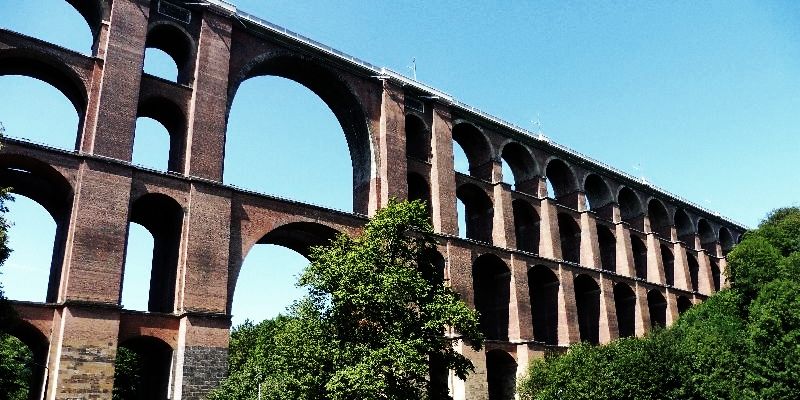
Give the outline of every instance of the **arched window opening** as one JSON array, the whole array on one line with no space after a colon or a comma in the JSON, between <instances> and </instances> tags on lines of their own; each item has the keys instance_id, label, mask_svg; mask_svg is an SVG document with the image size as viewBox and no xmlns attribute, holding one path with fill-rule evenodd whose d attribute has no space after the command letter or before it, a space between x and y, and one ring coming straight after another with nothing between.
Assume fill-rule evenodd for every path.
<instances>
[{"instance_id":1,"label":"arched window opening","mask_svg":"<svg viewBox=\"0 0 800 400\"><path fill-rule=\"evenodd\" d=\"M648 292L647 296L651 327L653 328L666 326L666 316L667 304L663 295L657 290L653 289Z\"/></svg>"},{"instance_id":2,"label":"arched window opening","mask_svg":"<svg viewBox=\"0 0 800 400\"><path fill-rule=\"evenodd\" d=\"M496 256L489 254L477 258L473 265L473 284L475 299L475 306L480 315L480 325L485 337L490 340L508 340L509 311L510 295L511 273L506 264Z\"/></svg>"},{"instance_id":3,"label":"arched window opening","mask_svg":"<svg viewBox=\"0 0 800 400\"><path fill-rule=\"evenodd\" d=\"M36 79L25 76L12 76L6 74L24 73L25 69L15 67L14 62L24 64L28 60L9 60L3 59L0 63L0 93L4 93L2 98L14 100L0 102L0 118L5 130L5 136L29 141L68 151L75 150L79 130L82 123L82 119L84 103L82 89L71 87L72 83L53 68L43 65L30 68L37 70ZM42 113L46 111L47 118L42 118ZM57 80L60 86L54 85Z\"/></svg>"},{"instance_id":4,"label":"arched window opening","mask_svg":"<svg viewBox=\"0 0 800 400\"><path fill-rule=\"evenodd\" d=\"M112 394L114 399L128 400L149 399L166 399L171 398L170 388L171 380L171 373L174 361L172 348L162 340L151 337L139 336L128 340L118 345L115 365L114 384Z\"/></svg>"},{"instance_id":5,"label":"arched window opening","mask_svg":"<svg viewBox=\"0 0 800 400\"><path fill-rule=\"evenodd\" d=\"M609 227L597 223L598 244L599 244L601 267L603 270L616 272L616 237Z\"/></svg>"},{"instance_id":6,"label":"arched window opening","mask_svg":"<svg viewBox=\"0 0 800 400\"><path fill-rule=\"evenodd\" d=\"M515 398L517 363L511 355L502 350L491 350L486 355L487 380L489 396L488 400L512 400Z\"/></svg>"},{"instance_id":7,"label":"arched window opening","mask_svg":"<svg viewBox=\"0 0 800 400\"><path fill-rule=\"evenodd\" d=\"M364 172L360 157L369 157L369 153L363 155L353 136L349 147L347 138L351 135L344 131L335 112L312 91L288 79L271 76L248 79L239 87L230 110L226 140L223 182L227 184L295 200L319 202L323 206L366 213L367 183L362 186L364 174L369 175L369 166ZM321 199L319 193L326 193Z\"/></svg>"},{"instance_id":8,"label":"arched window opening","mask_svg":"<svg viewBox=\"0 0 800 400\"><path fill-rule=\"evenodd\" d=\"M87 1L58 1L52 2L31 1L19 2L12 7L7 7L0 17L0 25L10 30L45 41L70 50L85 54L90 54L94 43L94 33L99 30L102 17L99 1Z\"/></svg>"},{"instance_id":9,"label":"arched window opening","mask_svg":"<svg viewBox=\"0 0 800 400\"><path fill-rule=\"evenodd\" d=\"M699 264L695 255L691 253L687 253L688 268L690 276L691 290L695 291L695 292L699 290L698 287Z\"/></svg>"},{"instance_id":10,"label":"arched window opening","mask_svg":"<svg viewBox=\"0 0 800 400\"><path fill-rule=\"evenodd\" d=\"M584 185L584 189L586 196L587 204L587 208L591 210L596 210L607 205L613 201L610 189L604 180L599 175L591 174L587 176Z\"/></svg>"},{"instance_id":11,"label":"arched window opening","mask_svg":"<svg viewBox=\"0 0 800 400\"><path fill-rule=\"evenodd\" d=\"M153 26L148 33L145 46L144 72L167 80L183 84L191 83L194 67L194 46L185 32L170 24L163 23Z\"/></svg>"},{"instance_id":12,"label":"arched window opening","mask_svg":"<svg viewBox=\"0 0 800 400\"><path fill-rule=\"evenodd\" d=\"M679 296L677 299L677 306L679 314L683 314L684 313L692 306L692 302L687 297L683 296Z\"/></svg>"},{"instance_id":13,"label":"arched window opening","mask_svg":"<svg viewBox=\"0 0 800 400\"><path fill-rule=\"evenodd\" d=\"M61 174L48 165L34 159L10 154L0 155L0 187L10 187L16 201L6 203L10 210L7 217L11 225L8 231L9 245L13 250L3 268L6 296L13 300L56 302L58 295L72 201L72 188Z\"/></svg>"},{"instance_id":14,"label":"arched window opening","mask_svg":"<svg viewBox=\"0 0 800 400\"><path fill-rule=\"evenodd\" d=\"M723 257L727 256L727 255L732 249L735 244L735 242L729 230L725 227L721 227L719 231L719 239L721 247Z\"/></svg>"},{"instance_id":15,"label":"arched window opening","mask_svg":"<svg viewBox=\"0 0 800 400\"><path fill-rule=\"evenodd\" d=\"M46 368L49 346L47 337L40 331L28 323L20 320L12 320L9 325L0 330L0 348L4 349L4 353L0 358L3 364L4 371L11 374L3 377L5 382L12 385L3 385L4 389L9 390L3 398L12 399L38 399L42 398L43 381L46 375Z\"/></svg>"},{"instance_id":16,"label":"arched window opening","mask_svg":"<svg viewBox=\"0 0 800 400\"><path fill-rule=\"evenodd\" d=\"M537 194L539 180L535 163L532 156L528 150L520 144L512 142L505 145L502 150L501 157L504 166L503 175L503 181L507 183L513 183L514 190L531 194Z\"/></svg>"},{"instance_id":17,"label":"arched window opening","mask_svg":"<svg viewBox=\"0 0 800 400\"><path fill-rule=\"evenodd\" d=\"M136 120L136 126L132 159L132 163L156 170L164 171L168 170L169 160L169 133L164 126L157 121L151 118L141 117Z\"/></svg>"},{"instance_id":18,"label":"arched window opening","mask_svg":"<svg viewBox=\"0 0 800 400\"><path fill-rule=\"evenodd\" d=\"M654 232L662 237L669 239L671 238L671 226L666 209L662 202L656 199L651 199L648 203L648 215L651 231Z\"/></svg>"},{"instance_id":19,"label":"arched window opening","mask_svg":"<svg viewBox=\"0 0 800 400\"><path fill-rule=\"evenodd\" d=\"M131 222L128 227L128 234L126 246L125 264L121 297L121 305L125 310L148 311L150 283L153 261L154 239L148 230L140 224Z\"/></svg>"},{"instance_id":20,"label":"arched window opening","mask_svg":"<svg viewBox=\"0 0 800 400\"><path fill-rule=\"evenodd\" d=\"M557 159L553 159L547 164L545 177L550 185L548 189L548 195L555 199L560 203L573 208L577 208L577 188L575 176L570 167L564 162Z\"/></svg>"},{"instance_id":21,"label":"arched window opening","mask_svg":"<svg viewBox=\"0 0 800 400\"><path fill-rule=\"evenodd\" d=\"M425 202L427 211L430 217L432 214L432 206L430 192L428 182L421 175L411 172L407 174L408 188L408 200L420 200Z\"/></svg>"},{"instance_id":22,"label":"arched window opening","mask_svg":"<svg viewBox=\"0 0 800 400\"><path fill-rule=\"evenodd\" d=\"M247 320L258 322L284 313L294 300L302 297L307 289L296 286L297 279L309 262L308 258L312 247L326 245L340 233L334 229L321 224L309 222L293 222L274 229L263 236L244 254L239 256L243 258L238 268L230 274L228 285L228 313L233 314L233 324L238 325Z\"/></svg>"},{"instance_id":23,"label":"arched window opening","mask_svg":"<svg viewBox=\"0 0 800 400\"><path fill-rule=\"evenodd\" d=\"M491 177L492 166L490 162L491 158L490 148L488 142L483 133L474 126L468 123L459 123L453 127L452 133L454 142L459 146L454 146L454 157L456 153L456 147L459 147L467 161L467 166L468 170L462 169L465 167L454 162L454 166L457 172L465 173L477 178L489 181Z\"/></svg>"},{"instance_id":24,"label":"arched window opening","mask_svg":"<svg viewBox=\"0 0 800 400\"><path fill-rule=\"evenodd\" d=\"M618 330L620 338L627 337L631 337L635 335L635 318L636 296L633 290L627 284L621 283L617 283L614 287L614 300L616 309Z\"/></svg>"},{"instance_id":25,"label":"arched window opening","mask_svg":"<svg viewBox=\"0 0 800 400\"><path fill-rule=\"evenodd\" d=\"M706 250L710 255L716 256L716 245L717 239L715 235L713 230L707 220L701 218L698 222L698 234L700 238L702 248Z\"/></svg>"},{"instance_id":26,"label":"arched window opening","mask_svg":"<svg viewBox=\"0 0 800 400\"><path fill-rule=\"evenodd\" d=\"M512 202L514 221L515 233L517 249L532 253L539 253L539 248L540 220L539 216L531 205L524 200L517 199Z\"/></svg>"},{"instance_id":27,"label":"arched window opening","mask_svg":"<svg viewBox=\"0 0 800 400\"><path fill-rule=\"evenodd\" d=\"M647 248L644 242L638 236L631 234L630 238L636 277L642 279L647 279Z\"/></svg>"},{"instance_id":28,"label":"arched window opening","mask_svg":"<svg viewBox=\"0 0 800 400\"><path fill-rule=\"evenodd\" d=\"M684 210L678 209L675 214L675 225L677 233L679 240L690 245L690 246L694 246L694 234L695 230L692 226L691 220Z\"/></svg>"},{"instance_id":29,"label":"arched window opening","mask_svg":"<svg viewBox=\"0 0 800 400\"><path fill-rule=\"evenodd\" d=\"M428 396L429 399L449 399L449 371L440 353L434 353L429 355L428 363L429 367Z\"/></svg>"},{"instance_id":30,"label":"arched window opening","mask_svg":"<svg viewBox=\"0 0 800 400\"><path fill-rule=\"evenodd\" d=\"M675 259L672 251L669 247L664 244L661 244L660 247L662 262L664 268L665 278L666 284L670 286L674 286L675 282L674 281Z\"/></svg>"},{"instance_id":31,"label":"arched window opening","mask_svg":"<svg viewBox=\"0 0 800 400\"><path fill-rule=\"evenodd\" d=\"M580 263L581 231L579 226L573 217L565 213L559 213L557 217L560 237L560 244L563 260L575 263Z\"/></svg>"},{"instance_id":32,"label":"arched window opening","mask_svg":"<svg viewBox=\"0 0 800 400\"><path fill-rule=\"evenodd\" d=\"M129 264L135 270L146 270L147 260L146 251L149 247L149 240L143 232L134 227L136 223L144 228L152 237L152 253L149 274L143 275L150 277L149 284L144 286L142 282L131 282L135 288L133 292L129 289L130 296L125 296L125 287L128 282L123 282L123 301L130 299L135 302L143 296L142 287L149 287L147 311L170 313L174 311L176 281L182 229L184 213L182 207L170 197L160 194L146 194L134 201L131 207L129 232L133 231L135 236L131 237L130 232L128 247L126 251L126 267L125 278L131 278L142 275L127 271ZM138 238L134 241L135 247L131 246L130 238ZM138 268L133 266L139 264Z\"/></svg>"},{"instance_id":33,"label":"arched window opening","mask_svg":"<svg viewBox=\"0 0 800 400\"><path fill-rule=\"evenodd\" d=\"M581 341L595 344L599 344L600 292L600 287L594 279L586 275L578 275L574 281L575 299L579 325L580 337Z\"/></svg>"},{"instance_id":34,"label":"arched window opening","mask_svg":"<svg viewBox=\"0 0 800 400\"><path fill-rule=\"evenodd\" d=\"M156 97L146 99L139 103L138 116L134 140L133 162L154 169L165 171L181 172L183 168L186 143L186 119L182 110L173 103L165 99Z\"/></svg>"},{"instance_id":35,"label":"arched window opening","mask_svg":"<svg viewBox=\"0 0 800 400\"><path fill-rule=\"evenodd\" d=\"M429 162L431 157L431 137L426 126L421 119L416 116L408 113L405 118L406 148L407 158L427 162Z\"/></svg>"},{"instance_id":36,"label":"arched window opening","mask_svg":"<svg viewBox=\"0 0 800 400\"><path fill-rule=\"evenodd\" d=\"M434 274L431 276L425 276L426 279L436 284L444 284L447 279L446 272L446 259L436 250L431 249L431 250L425 252L425 256L424 260L418 260L419 264L428 263L431 268L423 268L423 271L428 271Z\"/></svg>"},{"instance_id":37,"label":"arched window opening","mask_svg":"<svg viewBox=\"0 0 800 400\"><path fill-rule=\"evenodd\" d=\"M465 230L466 238L487 243L492 243L493 213L493 206L490 198L485 191L474 185L470 184L466 184L459 187L456 193L457 198L463 203L464 207L463 219Z\"/></svg>"},{"instance_id":38,"label":"arched window opening","mask_svg":"<svg viewBox=\"0 0 800 400\"><path fill-rule=\"evenodd\" d=\"M714 291L716 292L720 291L721 287L721 271L718 263L716 259L710 258L709 259L711 269L712 279L714 287Z\"/></svg>"},{"instance_id":39,"label":"arched window opening","mask_svg":"<svg viewBox=\"0 0 800 400\"><path fill-rule=\"evenodd\" d=\"M624 186L618 193L618 203L622 220L629 223L636 228L641 230L642 213L642 209L640 201L637 195L630 189Z\"/></svg>"},{"instance_id":40,"label":"arched window opening","mask_svg":"<svg viewBox=\"0 0 800 400\"><path fill-rule=\"evenodd\" d=\"M557 277L549 268L540 265L532 268L528 271L529 294L531 305L531 313L535 340L550 345L558 345L558 305L559 281Z\"/></svg>"}]
</instances>

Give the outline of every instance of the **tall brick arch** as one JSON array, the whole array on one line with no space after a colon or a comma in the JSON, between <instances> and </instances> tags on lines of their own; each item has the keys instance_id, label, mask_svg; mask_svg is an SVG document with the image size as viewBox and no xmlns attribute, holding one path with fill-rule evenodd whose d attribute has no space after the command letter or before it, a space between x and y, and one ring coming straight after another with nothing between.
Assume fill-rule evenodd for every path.
<instances>
[{"instance_id":1,"label":"tall brick arch","mask_svg":"<svg viewBox=\"0 0 800 400\"><path fill-rule=\"evenodd\" d=\"M224 376L233 298L242 261L255 243L277 243L306 255L308 246L321 244L336 232L356 234L369 216L393 197L430 199L429 210L437 236L442 279L472 305L495 317L484 321L492 336L485 351L475 352L466 344L455 344L477 367L466 383L453 381L448 391L457 399L507 397L508 382L535 356L585 339L602 344L621 336L645 334L654 324L671 324L686 309L725 285L725 257L746 228L617 170L460 103L448 95L253 18L219 2L168 0L117 0L72 2L93 30L94 50L91 58L8 30L0 30L0 74L19 74L43 80L60 90L81 116L75 151L62 151L7 137L0 152L0 185L9 185L44 205L59 224L46 303L15 303L23 321L42 333L49 361L40 378L47 381L47 399L65 398L68 393L107 399L113 384L113 361L117 348L140 340L171 353L169 376L167 392L174 399L200 399ZM221 183L228 112L241 82L260 75L280 76L303 85L322 99L341 123L352 159L355 212L342 212L231 187ZM127 232L130 222L142 223L165 237L165 256L154 256L151 312L128 311L119 303ZM130 164L136 120L148 116L163 124L171 136L168 172L149 171ZM175 82L143 74L146 48L158 48L173 56L180 71ZM457 238L457 198L467 204L468 238ZM470 162L469 175L454 172L453 146L462 146ZM183 22L158 10L163 2L187 12ZM502 162L507 162L515 179L502 176ZM547 193L548 181L556 191Z\"/></svg>"}]
</instances>

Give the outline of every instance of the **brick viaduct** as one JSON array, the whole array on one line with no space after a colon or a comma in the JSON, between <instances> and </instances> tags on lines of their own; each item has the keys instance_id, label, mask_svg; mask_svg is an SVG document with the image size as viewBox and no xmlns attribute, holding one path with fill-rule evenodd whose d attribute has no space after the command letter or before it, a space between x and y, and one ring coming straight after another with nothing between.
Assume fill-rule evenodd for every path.
<instances>
[{"instance_id":1,"label":"brick viaduct","mask_svg":"<svg viewBox=\"0 0 800 400\"><path fill-rule=\"evenodd\" d=\"M46 303L15 302L22 318L13 333L31 347L40 366L32 397L111 399L116 348L122 345L147 355L153 398L199 399L225 375L232 298L239 270L249 249L258 242L282 245L304 254L310 246L326 242L335 232L356 233L367 217L393 197L428 199L449 284L482 313L482 325L489 340L484 352L476 353L460 343L477 368L465 383L450 375L451 392L456 399L507 399L516 373L545 351L580 341L603 343L621 336L644 334L651 326L670 324L684 310L721 287L726 254L744 232L743 227L577 153L472 108L439 91L348 56L260 20L219 1L68 0L85 19L94 34L93 55L86 56L7 30L0 30L0 74L32 76L55 86L72 102L80 117L74 151L64 151L6 138L0 155L0 184L41 204L58 224ZM331 108L344 130L352 159L354 213L345 213L237 189L221 184L227 115L238 86L247 78L270 74L294 80L317 94ZM148 313L124 310L120 302L128 223L140 223L154 235L154 245ZM131 166L135 120L143 115L161 122L170 132L169 171L162 173ZM145 48L159 48L173 57L180 70L176 83L141 73ZM469 175L453 172L453 143L462 147L469 161ZM458 238L457 199L465 204L466 238ZM502 162L512 169L514 186L502 182Z\"/></svg>"}]
</instances>

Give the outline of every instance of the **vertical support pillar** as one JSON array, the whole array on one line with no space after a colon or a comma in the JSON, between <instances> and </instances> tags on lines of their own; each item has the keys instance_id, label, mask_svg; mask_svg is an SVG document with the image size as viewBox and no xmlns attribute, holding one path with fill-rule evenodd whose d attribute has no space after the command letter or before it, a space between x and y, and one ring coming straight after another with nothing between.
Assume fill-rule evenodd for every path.
<instances>
[{"instance_id":1,"label":"vertical support pillar","mask_svg":"<svg viewBox=\"0 0 800 400\"><path fill-rule=\"evenodd\" d=\"M474 371L468 375L466 381L460 379L451 371L449 375L451 394L454 400L488 400L488 389L486 359L485 351L475 351L467 344L462 341L457 341L453 343L457 352L465 356L473 363Z\"/></svg>"},{"instance_id":2,"label":"vertical support pillar","mask_svg":"<svg viewBox=\"0 0 800 400\"><path fill-rule=\"evenodd\" d=\"M512 202L511 194L509 185L501 182L496 182L493 187L493 208L494 212L493 217L493 242L495 246L506 248L516 248L516 243ZM499 162L496 167L500 168Z\"/></svg>"},{"instance_id":3,"label":"vertical support pillar","mask_svg":"<svg viewBox=\"0 0 800 400\"><path fill-rule=\"evenodd\" d=\"M512 289L515 295L516 300L514 304L516 311L517 328L516 332L509 332L509 337L511 341L519 340L526 341L533 339L533 331L530 299L529 286L527 275L527 263L523 260L513 254L511 259L512 281L513 284Z\"/></svg>"},{"instance_id":4,"label":"vertical support pillar","mask_svg":"<svg viewBox=\"0 0 800 400\"><path fill-rule=\"evenodd\" d=\"M675 287L682 289L692 291L691 278L688 263L688 256L685 247L679 242L674 242L673 249L675 259L674 263L675 271L674 273Z\"/></svg>"},{"instance_id":5,"label":"vertical support pillar","mask_svg":"<svg viewBox=\"0 0 800 400\"><path fill-rule=\"evenodd\" d=\"M572 272L559 263L559 274L560 287L558 301L558 315L559 327L558 331L559 341L559 345L567 345L580 342L580 335L574 287L573 276Z\"/></svg>"},{"instance_id":6,"label":"vertical support pillar","mask_svg":"<svg viewBox=\"0 0 800 400\"><path fill-rule=\"evenodd\" d=\"M615 223L616 251L617 273L625 276L634 277L636 276L634 265L630 234L626 226L621 221L621 215L619 207L617 204L613 204L612 208L613 216L613 222Z\"/></svg>"},{"instance_id":7,"label":"vertical support pillar","mask_svg":"<svg viewBox=\"0 0 800 400\"><path fill-rule=\"evenodd\" d=\"M673 289L667 288L667 326L670 326L675 323L679 317L679 313L677 304L677 300L678 296L674 293Z\"/></svg>"},{"instance_id":8,"label":"vertical support pillar","mask_svg":"<svg viewBox=\"0 0 800 400\"><path fill-rule=\"evenodd\" d=\"M219 385L227 372L227 364L230 321L227 316L187 315L181 318L178 336L178 346L175 356L175 365L172 391L175 399L190 400L198 400L205 399L209 392Z\"/></svg>"},{"instance_id":9,"label":"vertical support pillar","mask_svg":"<svg viewBox=\"0 0 800 400\"><path fill-rule=\"evenodd\" d=\"M407 162L405 140L405 136L402 132L405 123L404 104L404 91L387 80L383 80L382 98L380 116L380 129L377 140L378 144L379 172L380 200L378 207L384 207L392 197L402 199L407 197Z\"/></svg>"},{"instance_id":10,"label":"vertical support pillar","mask_svg":"<svg viewBox=\"0 0 800 400\"><path fill-rule=\"evenodd\" d=\"M654 283L665 284L665 274L662 255L661 256L660 242L657 236L654 232L649 232L646 234L647 252L647 280Z\"/></svg>"},{"instance_id":11,"label":"vertical support pillar","mask_svg":"<svg viewBox=\"0 0 800 400\"><path fill-rule=\"evenodd\" d=\"M650 330L651 323L647 295L647 289L638 282L637 281L634 290L636 294L635 332L636 336L641 337Z\"/></svg>"},{"instance_id":12,"label":"vertical support pillar","mask_svg":"<svg viewBox=\"0 0 800 400\"><path fill-rule=\"evenodd\" d=\"M445 107L437 103L433 107L432 128L431 192L434 231L451 235L458 235L458 222L456 213L455 176L453 164L453 148L451 114Z\"/></svg>"},{"instance_id":13,"label":"vertical support pillar","mask_svg":"<svg viewBox=\"0 0 800 400\"><path fill-rule=\"evenodd\" d=\"M613 340L617 339L619 335L616 310L616 306L614 300L614 282L606 277L607 276L601 273L600 278L601 299L600 297L600 318L599 341L602 344L608 343Z\"/></svg>"},{"instance_id":14,"label":"vertical support pillar","mask_svg":"<svg viewBox=\"0 0 800 400\"><path fill-rule=\"evenodd\" d=\"M710 295L714 293L714 287L710 261L707 252L704 250L700 250L697 255L699 267L698 278L698 291L703 294Z\"/></svg>"},{"instance_id":15,"label":"vertical support pillar","mask_svg":"<svg viewBox=\"0 0 800 400\"><path fill-rule=\"evenodd\" d=\"M600 252L596 223L593 215L585 211L580 214L581 237L580 260L580 264L584 266L601 269Z\"/></svg>"},{"instance_id":16,"label":"vertical support pillar","mask_svg":"<svg viewBox=\"0 0 800 400\"><path fill-rule=\"evenodd\" d=\"M560 236L556 211L552 199L544 198L541 201L540 212L541 210L540 233L540 245L539 254L543 257L559 259L562 258L562 254L560 244Z\"/></svg>"},{"instance_id":17,"label":"vertical support pillar","mask_svg":"<svg viewBox=\"0 0 800 400\"><path fill-rule=\"evenodd\" d=\"M196 59L193 93L190 102L190 113L188 117L187 152L181 173L213 180L222 181L228 102L229 70L232 28L231 19L209 12L205 12L202 19Z\"/></svg>"},{"instance_id":18,"label":"vertical support pillar","mask_svg":"<svg viewBox=\"0 0 800 400\"><path fill-rule=\"evenodd\" d=\"M121 0L112 2L111 21L107 35L101 35L97 55L104 55L104 62L96 64L90 99L86 120L79 146L81 152L99 155L123 161L131 161L133 146L133 141L145 47L149 14L149 8L142 2L131 0Z\"/></svg>"}]
</instances>

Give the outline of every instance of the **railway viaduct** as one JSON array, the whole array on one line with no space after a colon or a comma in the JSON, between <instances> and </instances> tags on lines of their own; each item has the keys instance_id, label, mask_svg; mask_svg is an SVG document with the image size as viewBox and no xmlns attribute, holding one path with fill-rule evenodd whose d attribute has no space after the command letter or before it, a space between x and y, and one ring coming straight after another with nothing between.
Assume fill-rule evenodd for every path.
<instances>
[{"instance_id":1,"label":"railway viaduct","mask_svg":"<svg viewBox=\"0 0 800 400\"><path fill-rule=\"evenodd\" d=\"M476 371L464 382L451 375L446 380L455 399L508 399L515 377L534 356L580 341L603 343L622 336L640 335L657 325L669 325L682 311L724 286L725 255L744 233L744 227L605 165L471 107L442 92L354 58L259 19L218 0L67 0L85 19L95 38L91 57L7 30L0 30L0 75L25 75L50 83L70 100L80 116L74 151L63 151L11 138L4 139L0 157L0 184L41 204L58 224L45 303L15 302L21 317L12 332L32 349L39 364L31 398L64 399L111 399L116 349L122 345L146 355L153 398L200 399L225 376L231 308L238 272L249 249L257 243L274 243L305 254L310 246L323 243L337 232L355 233L373 213L392 197L428 200L448 283L482 314L481 324L488 340L484 351L476 353L461 343L455 344L475 363ZM352 161L354 210L346 213L233 188L222 183L227 114L240 83L261 74L293 79L318 95L332 110L344 130ZM130 222L140 223L155 236L148 312L126 311L120 304L127 234ZM156 172L131 165L135 120L143 115L161 122L170 133L169 172ZM175 83L142 73L144 51L153 46L173 57L180 71ZM469 175L453 171L453 145L461 146L469 161ZM466 238L458 237L457 199L465 204ZM513 170L513 180L501 176L504 161Z\"/></svg>"}]
</instances>

